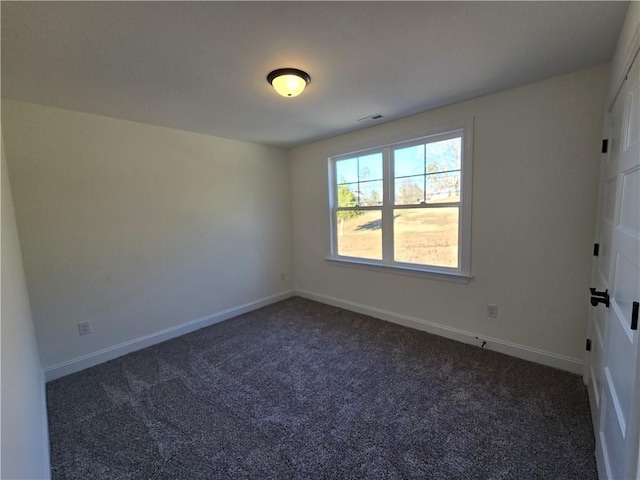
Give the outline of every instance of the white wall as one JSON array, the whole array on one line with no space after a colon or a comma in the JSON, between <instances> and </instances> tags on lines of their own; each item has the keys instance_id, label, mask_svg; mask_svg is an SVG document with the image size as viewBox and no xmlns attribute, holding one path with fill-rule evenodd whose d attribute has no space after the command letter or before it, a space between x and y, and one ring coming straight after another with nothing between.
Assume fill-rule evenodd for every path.
<instances>
[{"instance_id":1,"label":"white wall","mask_svg":"<svg viewBox=\"0 0 640 480\"><path fill-rule=\"evenodd\" d=\"M574 371L581 372L586 326L601 133L609 70L607 65L597 67L453 105L367 129L295 148L290 153L292 191L295 277L296 288L330 301L337 300L346 306L365 306L374 308L371 312L397 315L396 319L410 319L444 326L455 338L458 331L492 337L524 353ZM334 265L325 261L329 248L329 225L327 177L327 157L407 137L417 136L431 127L475 116L473 190L472 279L468 286ZM484 318L487 303L498 304L498 320ZM501 347L489 342L489 349Z\"/></svg>"},{"instance_id":2,"label":"white wall","mask_svg":"<svg viewBox=\"0 0 640 480\"><path fill-rule=\"evenodd\" d=\"M292 288L289 169L285 150L10 100L4 100L2 115L7 157L40 357L45 369L201 318L274 296ZM79 321L90 321L94 333L80 337L76 328Z\"/></svg>"},{"instance_id":3,"label":"white wall","mask_svg":"<svg viewBox=\"0 0 640 480\"><path fill-rule=\"evenodd\" d=\"M3 144L2 148L1 187L1 281L2 287L1 310L1 439L0 443L1 457L0 477L4 479L38 479L49 478L49 455L46 404L43 376L39 360L24 273L20 246Z\"/></svg>"}]
</instances>

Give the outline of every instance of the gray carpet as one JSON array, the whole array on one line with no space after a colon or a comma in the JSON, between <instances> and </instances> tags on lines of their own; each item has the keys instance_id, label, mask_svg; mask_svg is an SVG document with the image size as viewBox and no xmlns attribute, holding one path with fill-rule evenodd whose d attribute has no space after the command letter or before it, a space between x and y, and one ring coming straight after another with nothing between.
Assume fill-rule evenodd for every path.
<instances>
[{"instance_id":1,"label":"gray carpet","mask_svg":"<svg viewBox=\"0 0 640 480\"><path fill-rule=\"evenodd\" d=\"M593 437L586 389L578 376L299 298L293 298L63 378L47 384L53 479L456 479L596 479Z\"/></svg>"}]
</instances>

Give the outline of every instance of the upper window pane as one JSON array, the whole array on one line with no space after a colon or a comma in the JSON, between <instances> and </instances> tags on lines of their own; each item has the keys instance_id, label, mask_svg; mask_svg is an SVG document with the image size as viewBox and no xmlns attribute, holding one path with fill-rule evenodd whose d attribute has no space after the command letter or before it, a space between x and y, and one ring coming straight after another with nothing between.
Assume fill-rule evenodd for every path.
<instances>
[{"instance_id":1,"label":"upper window pane","mask_svg":"<svg viewBox=\"0 0 640 480\"><path fill-rule=\"evenodd\" d=\"M359 195L358 206L375 206L382 205L383 197L383 180L374 180L372 181L361 182L359 185Z\"/></svg>"},{"instance_id":2,"label":"upper window pane","mask_svg":"<svg viewBox=\"0 0 640 480\"><path fill-rule=\"evenodd\" d=\"M460 174L459 170L454 172L426 175L427 187L427 194L426 199L427 203L460 202Z\"/></svg>"},{"instance_id":3,"label":"upper window pane","mask_svg":"<svg viewBox=\"0 0 640 480\"><path fill-rule=\"evenodd\" d=\"M395 181L395 205L411 205L435 203L451 203L460 201L460 171L430 174L398 178Z\"/></svg>"},{"instance_id":4,"label":"upper window pane","mask_svg":"<svg viewBox=\"0 0 640 480\"><path fill-rule=\"evenodd\" d=\"M411 205L423 203L425 202L425 185L426 175L418 175L420 176L415 176L400 178L395 180L395 205Z\"/></svg>"},{"instance_id":5,"label":"upper window pane","mask_svg":"<svg viewBox=\"0 0 640 480\"><path fill-rule=\"evenodd\" d=\"M336 161L336 179L338 184L364 182L362 181L383 180L383 157L381 152Z\"/></svg>"},{"instance_id":6,"label":"upper window pane","mask_svg":"<svg viewBox=\"0 0 640 480\"><path fill-rule=\"evenodd\" d=\"M458 202L460 197L461 146L462 137L455 137L449 139L393 149L394 163L394 169L395 205L411 205L446 202Z\"/></svg>"},{"instance_id":7,"label":"upper window pane","mask_svg":"<svg viewBox=\"0 0 640 480\"><path fill-rule=\"evenodd\" d=\"M425 174L429 174L456 170L460 170L461 166L461 137L456 137L450 139L400 148L394 150L394 174L395 178Z\"/></svg>"},{"instance_id":8,"label":"upper window pane","mask_svg":"<svg viewBox=\"0 0 640 480\"><path fill-rule=\"evenodd\" d=\"M461 167L461 137L457 137L451 139L425 144L426 173L432 173L449 171L454 170L459 170Z\"/></svg>"},{"instance_id":9,"label":"upper window pane","mask_svg":"<svg viewBox=\"0 0 640 480\"><path fill-rule=\"evenodd\" d=\"M341 160L336 162L336 177L338 184L351 183L358 182L358 158L352 158L350 159Z\"/></svg>"},{"instance_id":10,"label":"upper window pane","mask_svg":"<svg viewBox=\"0 0 640 480\"><path fill-rule=\"evenodd\" d=\"M404 148L395 149L394 153L395 165L395 178L401 177L417 175L425 173L425 144L418 145Z\"/></svg>"},{"instance_id":11,"label":"upper window pane","mask_svg":"<svg viewBox=\"0 0 640 480\"><path fill-rule=\"evenodd\" d=\"M367 156L358 157L359 177L359 181L374 180L382 180L383 176L382 159L382 153L378 152Z\"/></svg>"},{"instance_id":12,"label":"upper window pane","mask_svg":"<svg viewBox=\"0 0 640 480\"><path fill-rule=\"evenodd\" d=\"M357 206L358 202L358 184L354 183L346 184L344 183L337 186L337 199L338 207L353 207Z\"/></svg>"}]
</instances>

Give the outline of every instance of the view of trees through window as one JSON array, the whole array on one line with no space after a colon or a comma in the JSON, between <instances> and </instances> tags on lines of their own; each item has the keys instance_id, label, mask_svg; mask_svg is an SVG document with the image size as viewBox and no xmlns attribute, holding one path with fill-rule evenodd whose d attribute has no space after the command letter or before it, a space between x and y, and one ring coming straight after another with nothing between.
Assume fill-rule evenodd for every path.
<instances>
[{"instance_id":1,"label":"view of trees through window","mask_svg":"<svg viewBox=\"0 0 640 480\"><path fill-rule=\"evenodd\" d=\"M393 229L393 262L458 268L458 250L462 136L455 136L438 141L421 143L389 149L388 153L392 176L388 181L392 191L393 203L384 198L385 173L385 158L382 151L335 161L337 248L337 255L382 261L383 255L382 242L383 210L394 219L384 224Z\"/></svg>"}]
</instances>

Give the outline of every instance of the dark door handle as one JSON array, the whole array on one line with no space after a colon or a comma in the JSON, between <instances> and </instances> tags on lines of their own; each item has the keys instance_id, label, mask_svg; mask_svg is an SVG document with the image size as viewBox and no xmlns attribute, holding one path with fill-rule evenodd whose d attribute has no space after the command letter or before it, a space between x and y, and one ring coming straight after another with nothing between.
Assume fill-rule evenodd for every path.
<instances>
[{"instance_id":1,"label":"dark door handle","mask_svg":"<svg viewBox=\"0 0 640 480\"><path fill-rule=\"evenodd\" d=\"M631 330L637 330L638 328L639 303L640 302L634 301L632 305L632 313L631 326Z\"/></svg>"},{"instance_id":2,"label":"dark door handle","mask_svg":"<svg viewBox=\"0 0 640 480\"><path fill-rule=\"evenodd\" d=\"M596 306L600 303L603 303L608 309L610 305L610 299L607 288L604 292L595 291L597 290L594 288L590 288L591 294L591 299L590 301L592 306Z\"/></svg>"}]
</instances>

